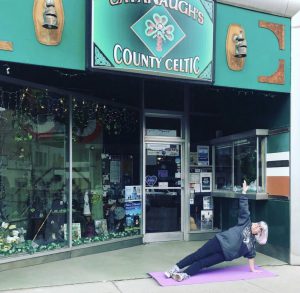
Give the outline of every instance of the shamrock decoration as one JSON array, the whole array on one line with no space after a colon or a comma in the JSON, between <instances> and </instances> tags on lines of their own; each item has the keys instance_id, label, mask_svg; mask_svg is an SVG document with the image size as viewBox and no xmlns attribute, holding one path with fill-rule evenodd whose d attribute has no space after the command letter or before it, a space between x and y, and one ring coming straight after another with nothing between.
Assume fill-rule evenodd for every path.
<instances>
[{"instance_id":1,"label":"shamrock decoration","mask_svg":"<svg viewBox=\"0 0 300 293\"><path fill-rule=\"evenodd\" d=\"M158 13L154 13L153 16L153 21L150 19L146 20L146 28L145 32L146 36L156 38L157 40L156 46L156 50L160 52L162 51L162 45L163 41L168 41L166 40L173 41L174 39L174 26L169 24L170 25L167 24L169 20L167 16L165 15L159 15Z\"/></svg>"}]
</instances>

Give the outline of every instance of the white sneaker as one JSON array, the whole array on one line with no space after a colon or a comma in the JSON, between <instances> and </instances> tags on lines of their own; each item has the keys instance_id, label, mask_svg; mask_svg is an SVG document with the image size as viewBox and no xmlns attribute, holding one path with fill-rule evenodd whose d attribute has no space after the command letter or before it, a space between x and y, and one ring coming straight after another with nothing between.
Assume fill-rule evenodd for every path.
<instances>
[{"instance_id":1,"label":"white sneaker","mask_svg":"<svg viewBox=\"0 0 300 293\"><path fill-rule=\"evenodd\" d=\"M164 273L164 274L167 278L171 278L173 274L179 272L180 270L178 266L176 265L174 266Z\"/></svg>"},{"instance_id":2,"label":"white sneaker","mask_svg":"<svg viewBox=\"0 0 300 293\"><path fill-rule=\"evenodd\" d=\"M190 276L188 274L184 273L176 272L177 273L173 273L171 277L178 282L180 282L189 278Z\"/></svg>"}]
</instances>

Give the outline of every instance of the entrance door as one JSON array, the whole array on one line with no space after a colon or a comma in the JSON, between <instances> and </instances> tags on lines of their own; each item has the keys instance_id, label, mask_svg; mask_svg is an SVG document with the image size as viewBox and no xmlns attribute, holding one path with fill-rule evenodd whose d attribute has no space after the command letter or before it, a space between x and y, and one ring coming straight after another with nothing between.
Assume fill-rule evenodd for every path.
<instances>
[{"instance_id":1,"label":"entrance door","mask_svg":"<svg viewBox=\"0 0 300 293\"><path fill-rule=\"evenodd\" d=\"M179 240L183 238L181 219L182 219L182 169L182 143L172 142L145 142L145 242L171 240Z\"/></svg>"}]
</instances>

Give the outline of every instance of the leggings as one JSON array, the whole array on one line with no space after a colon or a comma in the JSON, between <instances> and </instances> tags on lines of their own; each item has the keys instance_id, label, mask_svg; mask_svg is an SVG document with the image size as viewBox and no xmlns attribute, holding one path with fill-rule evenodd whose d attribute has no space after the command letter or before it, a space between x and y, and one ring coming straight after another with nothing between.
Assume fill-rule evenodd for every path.
<instances>
[{"instance_id":1,"label":"leggings","mask_svg":"<svg viewBox=\"0 0 300 293\"><path fill-rule=\"evenodd\" d=\"M188 266L183 272L191 276L192 276L198 273L203 269L225 261L225 258L218 240L215 236L207 242L200 248L196 251L183 259L176 264L180 269L182 269Z\"/></svg>"}]
</instances>

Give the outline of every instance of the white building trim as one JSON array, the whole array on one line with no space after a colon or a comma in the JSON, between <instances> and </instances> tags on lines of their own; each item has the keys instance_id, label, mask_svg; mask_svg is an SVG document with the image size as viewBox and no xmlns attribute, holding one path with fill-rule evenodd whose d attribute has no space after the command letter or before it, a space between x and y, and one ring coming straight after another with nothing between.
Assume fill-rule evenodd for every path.
<instances>
[{"instance_id":1,"label":"white building trim","mask_svg":"<svg viewBox=\"0 0 300 293\"><path fill-rule=\"evenodd\" d=\"M300 219L300 182L299 178L300 174L300 116L300 82L299 84L300 76L300 55L298 46L300 46L300 11L292 18L291 41L291 101L290 105L291 111L290 132L291 136L290 153L290 188L291 193L290 200L290 263L294 265L300 265L300 231L299 227Z\"/></svg>"},{"instance_id":2,"label":"white building trim","mask_svg":"<svg viewBox=\"0 0 300 293\"><path fill-rule=\"evenodd\" d=\"M300 9L300 1L298 0L217 0L217 2L236 6L254 10L268 13L280 16L289 17L293 17Z\"/></svg>"},{"instance_id":3,"label":"white building trim","mask_svg":"<svg viewBox=\"0 0 300 293\"><path fill-rule=\"evenodd\" d=\"M289 167L277 167L275 168L267 168L266 174L268 175L266 176L273 176L271 177L275 176L276 177L289 176Z\"/></svg>"},{"instance_id":4,"label":"white building trim","mask_svg":"<svg viewBox=\"0 0 300 293\"><path fill-rule=\"evenodd\" d=\"M288 152L279 152L275 153L267 153L266 158L267 161L279 161L283 160L288 161L290 158L290 153Z\"/></svg>"}]
</instances>

